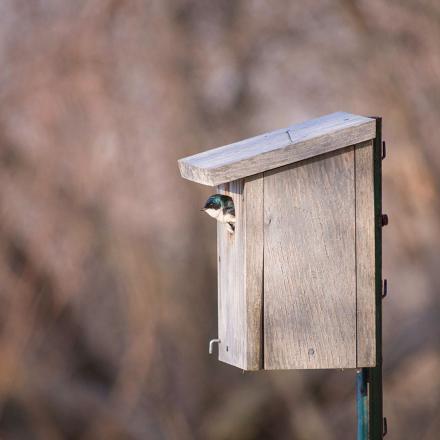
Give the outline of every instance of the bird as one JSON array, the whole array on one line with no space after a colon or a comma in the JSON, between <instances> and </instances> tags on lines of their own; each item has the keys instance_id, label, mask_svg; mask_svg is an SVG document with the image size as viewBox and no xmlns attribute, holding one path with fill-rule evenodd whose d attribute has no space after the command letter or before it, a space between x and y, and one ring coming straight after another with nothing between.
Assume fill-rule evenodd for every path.
<instances>
[{"instance_id":1,"label":"bird","mask_svg":"<svg viewBox=\"0 0 440 440\"><path fill-rule=\"evenodd\" d=\"M214 194L209 197L206 202L204 207L200 210L206 212L210 216L214 218L221 223L225 223L227 229L231 234L235 232L235 209L233 199L229 196L221 194Z\"/></svg>"}]
</instances>

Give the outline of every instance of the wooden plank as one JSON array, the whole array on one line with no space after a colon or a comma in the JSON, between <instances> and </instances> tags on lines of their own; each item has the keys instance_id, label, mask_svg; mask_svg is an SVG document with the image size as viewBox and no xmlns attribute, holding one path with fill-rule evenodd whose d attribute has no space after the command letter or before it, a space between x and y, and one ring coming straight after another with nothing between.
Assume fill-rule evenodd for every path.
<instances>
[{"instance_id":1,"label":"wooden plank","mask_svg":"<svg viewBox=\"0 0 440 440\"><path fill-rule=\"evenodd\" d=\"M339 149L374 138L375 134L375 120L373 119L342 112L338 112L302 123L251 138L184 158L178 161L182 177L205 185L217 185L276 168Z\"/></svg>"},{"instance_id":2,"label":"wooden plank","mask_svg":"<svg viewBox=\"0 0 440 440\"><path fill-rule=\"evenodd\" d=\"M340 152L333 153L265 173L264 181L264 369L325 368L356 368L356 293L354 149L350 147Z\"/></svg>"},{"instance_id":3,"label":"wooden plank","mask_svg":"<svg viewBox=\"0 0 440 440\"><path fill-rule=\"evenodd\" d=\"M245 343L246 319L244 285L244 233L243 198L244 180L239 180L218 187L218 192L231 196L234 201L236 215L235 234L230 234L227 230L225 225L218 223L217 228L218 253L218 336L220 340L219 349L219 360L241 368L245 368Z\"/></svg>"},{"instance_id":4,"label":"wooden plank","mask_svg":"<svg viewBox=\"0 0 440 440\"><path fill-rule=\"evenodd\" d=\"M262 179L253 178L248 181L241 180L221 186L218 191L230 195L234 200L237 220L235 233L231 235L222 224L218 224L219 270L219 338L221 342L219 346L219 359L225 362L247 370L259 369L261 362L261 307L262 285L262 245L245 239L248 232L262 236ZM259 215L255 215L254 211L259 209ZM249 201L250 205L245 205L244 200Z\"/></svg>"},{"instance_id":5,"label":"wooden plank","mask_svg":"<svg viewBox=\"0 0 440 440\"><path fill-rule=\"evenodd\" d=\"M357 276L357 367L374 367L376 362L375 313L375 253L374 196L373 157L373 142L369 141L355 146L356 209L356 244Z\"/></svg>"},{"instance_id":6,"label":"wooden plank","mask_svg":"<svg viewBox=\"0 0 440 440\"><path fill-rule=\"evenodd\" d=\"M263 181L261 175L247 179L236 181L218 187L219 192L231 196L234 201L236 216L235 233L230 235L224 224L218 224L218 336L220 340L219 349L219 360L246 370L257 370L261 368L262 362L261 344L262 336L261 322L262 318L262 302L263 250L262 244L263 230Z\"/></svg>"},{"instance_id":7,"label":"wooden plank","mask_svg":"<svg viewBox=\"0 0 440 440\"><path fill-rule=\"evenodd\" d=\"M263 368L263 350L262 319L263 297L263 249L264 237L263 232L264 228L263 221L263 174L258 175L245 178L244 194L246 202L245 207L246 223L245 234L246 232L245 247L245 273L246 309L247 315L246 319L247 325L246 347L247 361L246 370L255 370Z\"/></svg>"}]
</instances>

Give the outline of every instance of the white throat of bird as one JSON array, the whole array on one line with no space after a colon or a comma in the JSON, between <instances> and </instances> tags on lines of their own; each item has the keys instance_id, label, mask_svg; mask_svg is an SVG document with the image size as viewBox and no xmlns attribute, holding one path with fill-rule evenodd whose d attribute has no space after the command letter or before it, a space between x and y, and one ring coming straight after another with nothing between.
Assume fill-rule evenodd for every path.
<instances>
[{"instance_id":1,"label":"white throat of bird","mask_svg":"<svg viewBox=\"0 0 440 440\"><path fill-rule=\"evenodd\" d=\"M219 217L220 214L222 214L223 209L215 209L209 208L205 210L206 213L212 217L220 221L222 220Z\"/></svg>"}]
</instances>

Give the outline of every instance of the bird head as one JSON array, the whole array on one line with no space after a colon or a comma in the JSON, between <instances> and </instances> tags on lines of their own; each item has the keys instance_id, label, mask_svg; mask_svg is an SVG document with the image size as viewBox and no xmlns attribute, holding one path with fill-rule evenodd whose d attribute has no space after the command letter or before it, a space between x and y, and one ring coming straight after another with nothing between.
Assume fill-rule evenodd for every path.
<instances>
[{"instance_id":1,"label":"bird head","mask_svg":"<svg viewBox=\"0 0 440 440\"><path fill-rule=\"evenodd\" d=\"M217 218L222 211L229 199L233 200L228 196L220 194L214 194L209 197L206 202L204 206L201 210L205 212L213 218Z\"/></svg>"}]
</instances>

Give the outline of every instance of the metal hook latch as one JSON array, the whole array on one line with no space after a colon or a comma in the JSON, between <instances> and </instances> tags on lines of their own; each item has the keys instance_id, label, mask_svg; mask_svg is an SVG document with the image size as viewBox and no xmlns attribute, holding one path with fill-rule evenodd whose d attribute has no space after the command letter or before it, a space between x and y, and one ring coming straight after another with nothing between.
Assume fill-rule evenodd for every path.
<instances>
[{"instance_id":1,"label":"metal hook latch","mask_svg":"<svg viewBox=\"0 0 440 440\"><path fill-rule=\"evenodd\" d=\"M213 352L213 346L215 343L220 344L220 339L212 339L211 341L210 339L209 346L209 354L212 354Z\"/></svg>"},{"instance_id":2,"label":"metal hook latch","mask_svg":"<svg viewBox=\"0 0 440 440\"><path fill-rule=\"evenodd\" d=\"M384 279L383 281L383 285L382 298L385 298L387 295L388 291L387 286L388 288L387 283L387 279Z\"/></svg>"},{"instance_id":3,"label":"metal hook latch","mask_svg":"<svg viewBox=\"0 0 440 440\"><path fill-rule=\"evenodd\" d=\"M384 141L382 141L382 154L381 156L382 160L386 158L386 142Z\"/></svg>"}]
</instances>

